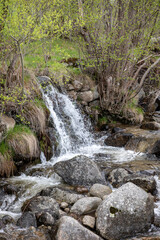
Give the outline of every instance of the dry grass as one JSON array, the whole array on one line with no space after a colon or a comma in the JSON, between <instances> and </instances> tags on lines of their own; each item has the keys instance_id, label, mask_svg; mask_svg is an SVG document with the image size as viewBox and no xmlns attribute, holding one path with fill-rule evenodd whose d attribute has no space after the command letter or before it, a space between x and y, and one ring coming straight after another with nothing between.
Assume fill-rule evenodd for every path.
<instances>
[{"instance_id":1,"label":"dry grass","mask_svg":"<svg viewBox=\"0 0 160 240\"><path fill-rule=\"evenodd\" d=\"M24 106L23 111L23 116L27 122L28 122L31 129L39 135L41 135L45 132L46 124L46 117L45 110L41 107L36 106L34 103L29 102L28 104Z\"/></svg>"},{"instance_id":2,"label":"dry grass","mask_svg":"<svg viewBox=\"0 0 160 240\"><path fill-rule=\"evenodd\" d=\"M11 138L7 140L9 147L13 148L14 156L16 158L20 157L22 159L29 159L38 158L40 154L39 145L37 139L33 134L22 133L20 134L16 134Z\"/></svg>"},{"instance_id":3,"label":"dry grass","mask_svg":"<svg viewBox=\"0 0 160 240\"><path fill-rule=\"evenodd\" d=\"M15 170L16 170L16 168L14 162L12 160L10 155L9 154L5 154L4 157L0 152L0 176L5 177L9 177L13 175Z\"/></svg>"}]
</instances>

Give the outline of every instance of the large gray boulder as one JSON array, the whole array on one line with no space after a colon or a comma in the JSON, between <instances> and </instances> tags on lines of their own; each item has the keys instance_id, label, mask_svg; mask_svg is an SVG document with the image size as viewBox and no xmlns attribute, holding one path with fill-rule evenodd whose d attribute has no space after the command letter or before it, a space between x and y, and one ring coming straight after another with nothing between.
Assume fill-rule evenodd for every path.
<instances>
[{"instance_id":1,"label":"large gray boulder","mask_svg":"<svg viewBox=\"0 0 160 240\"><path fill-rule=\"evenodd\" d=\"M102 240L99 236L95 234L81 225L79 222L72 218L67 216L63 216L60 220L59 226L56 238L56 240Z\"/></svg>"},{"instance_id":2,"label":"large gray boulder","mask_svg":"<svg viewBox=\"0 0 160 240\"><path fill-rule=\"evenodd\" d=\"M65 182L71 185L76 186L91 186L95 183L100 183L105 184L106 182L104 178L102 176L96 163L89 159L88 157L84 156L78 156L66 161L62 161L55 164L54 167L55 172L62 177Z\"/></svg>"},{"instance_id":3,"label":"large gray boulder","mask_svg":"<svg viewBox=\"0 0 160 240\"><path fill-rule=\"evenodd\" d=\"M81 199L80 199L72 206L71 211L71 212L75 213L79 215L85 214L95 211L102 201L101 198L95 197L85 197Z\"/></svg>"},{"instance_id":4,"label":"large gray boulder","mask_svg":"<svg viewBox=\"0 0 160 240\"><path fill-rule=\"evenodd\" d=\"M130 236L134 235L137 233L145 232L149 229L154 218L154 204L153 197L142 189L134 184L129 182L125 184L109 195L100 205L97 210L97 215L96 228L105 239L112 239L116 240L123 239Z\"/></svg>"}]
</instances>

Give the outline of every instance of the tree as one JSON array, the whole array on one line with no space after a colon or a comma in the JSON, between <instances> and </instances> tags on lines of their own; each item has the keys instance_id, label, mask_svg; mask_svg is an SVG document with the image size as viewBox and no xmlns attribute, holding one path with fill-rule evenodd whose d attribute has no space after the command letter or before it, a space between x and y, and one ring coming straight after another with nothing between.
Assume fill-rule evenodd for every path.
<instances>
[{"instance_id":1,"label":"tree","mask_svg":"<svg viewBox=\"0 0 160 240\"><path fill-rule=\"evenodd\" d=\"M84 44L86 51L84 54L86 57L86 61L91 66L95 68L101 99L101 104L102 108L107 110L112 114L122 114L127 103L139 93L145 79L151 70L160 62L160 58L155 57L155 61L152 65L147 67L146 71L140 79L139 74L144 66L148 65L151 55L148 56L151 39L155 32L159 23L160 15L160 5L158 0L153 1L149 0L99 0L93 1L89 0L87 1L83 1L79 7L80 17L81 20L79 25L81 34L84 40ZM82 8L83 10L83 21L82 18Z\"/></svg>"}]
</instances>

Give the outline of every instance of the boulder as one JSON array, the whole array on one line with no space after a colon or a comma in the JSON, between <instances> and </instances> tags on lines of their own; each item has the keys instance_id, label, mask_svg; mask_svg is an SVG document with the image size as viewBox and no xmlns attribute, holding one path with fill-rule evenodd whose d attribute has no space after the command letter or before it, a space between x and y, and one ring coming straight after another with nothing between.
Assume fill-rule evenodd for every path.
<instances>
[{"instance_id":1,"label":"boulder","mask_svg":"<svg viewBox=\"0 0 160 240\"><path fill-rule=\"evenodd\" d=\"M95 218L91 216L87 215L85 215L82 220L83 225L84 225L93 229L95 225Z\"/></svg>"},{"instance_id":2,"label":"boulder","mask_svg":"<svg viewBox=\"0 0 160 240\"><path fill-rule=\"evenodd\" d=\"M0 117L0 121L2 125L3 123L6 127L6 130L9 131L9 130L14 128L15 124L15 120L12 118L5 115L3 115Z\"/></svg>"},{"instance_id":3,"label":"boulder","mask_svg":"<svg viewBox=\"0 0 160 240\"><path fill-rule=\"evenodd\" d=\"M111 135L107 138L105 139L104 143L109 146L120 147L124 147L131 138L132 138L133 134L130 133L118 132L116 133L115 133Z\"/></svg>"},{"instance_id":4,"label":"boulder","mask_svg":"<svg viewBox=\"0 0 160 240\"><path fill-rule=\"evenodd\" d=\"M123 178L123 183L131 182L140 187L144 189L144 190L153 194L156 192L156 182L154 178L154 177L143 174L131 174Z\"/></svg>"},{"instance_id":5,"label":"boulder","mask_svg":"<svg viewBox=\"0 0 160 240\"><path fill-rule=\"evenodd\" d=\"M80 81L76 80L73 82L74 90L76 91L80 91L82 89L83 85L84 84Z\"/></svg>"},{"instance_id":6,"label":"boulder","mask_svg":"<svg viewBox=\"0 0 160 240\"><path fill-rule=\"evenodd\" d=\"M96 228L105 239L113 239L117 240L132 236L138 233L144 232L148 230L153 222L154 216L154 201L152 196L134 184L129 182L125 184L110 194L99 206L97 210L97 215Z\"/></svg>"},{"instance_id":7,"label":"boulder","mask_svg":"<svg viewBox=\"0 0 160 240\"><path fill-rule=\"evenodd\" d=\"M82 155L83 156L79 155L81 156L77 156L71 159L66 161L62 161L55 164L54 167L55 172L62 177L65 182L71 185L78 186L91 186L95 183L99 183L104 184L106 183L105 179L103 178L95 162L94 162L87 157Z\"/></svg>"},{"instance_id":8,"label":"boulder","mask_svg":"<svg viewBox=\"0 0 160 240\"><path fill-rule=\"evenodd\" d=\"M95 100L93 94L93 92L91 91L84 91L86 92L82 92L78 93L78 99L80 99L82 101L86 102L90 102L94 100Z\"/></svg>"},{"instance_id":9,"label":"boulder","mask_svg":"<svg viewBox=\"0 0 160 240\"><path fill-rule=\"evenodd\" d=\"M56 238L58 240L103 240L100 237L84 227L76 220L70 217L66 216L65 216L60 219L60 221L59 226Z\"/></svg>"},{"instance_id":10,"label":"boulder","mask_svg":"<svg viewBox=\"0 0 160 240\"><path fill-rule=\"evenodd\" d=\"M75 194L77 193L66 191L68 190L61 189L57 187L52 187L54 188L49 188L42 190L41 195L44 196L48 196L53 198L57 200L57 201L64 202L69 203L67 204L72 204L79 200L80 199L84 197L84 195L80 194Z\"/></svg>"},{"instance_id":11,"label":"boulder","mask_svg":"<svg viewBox=\"0 0 160 240\"><path fill-rule=\"evenodd\" d=\"M99 184L95 184L91 187L90 191L90 195L96 197L102 198L106 195L108 195L112 192L111 188L105 185Z\"/></svg>"},{"instance_id":12,"label":"boulder","mask_svg":"<svg viewBox=\"0 0 160 240\"><path fill-rule=\"evenodd\" d=\"M109 174L107 180L111 183L113 187L118 187L122 185L124 177L127 177L129 175L128 171L124 170L126 169L120 168L119 168L112 170Z\"/></svg>"},{"instance_id":13,"label":"boulder","mask_svg":"<svg viewBox=\"0 0 160 240\"><path fill-rule=\"evenodd\" d=\"M30 199L25 202L22 208L22 210L29 211L35 214L36 217L39 224L49 225L54 224L55 220L57 220L59 217L59 204L52 198L44 196L37 196L39 197L34 197Z\"/></svg>"},{"instance_id":14,"label":"boulder","mask_svg":"<svg viewBox=\"0 0 160 240\"><path fill-rule=\"evenodd\" d=\"M85 197L79 200L72 206L71 211L72 213L76 213L78 215L86 214L91 212L95 211L101 202L102 200L100 198L96 197Z\"/></svg>"},{"instance_id":15,"label":"boulder","mask_svg":"<svg viewBox=\"0 0 160 240\"><path fill-rule=\"evenodd\" d=\"M17 226L21 227L22 228L27 228L31 226L35 227L35 228L37 227L37 223L36 218L34 213L30 212L24 212L20 218L19 218L17 222Z\"/></svg>"},{"instance_id":16,"label":"boulder","mask_svg":"<svg viewBox=\"0 0 160 240\"><path fill-rule=\"evenodd\" d=\"M144 129L153 130L159 130L160 128L160 124L156 122L146 122L142 123L142 124L140 128Z\"/></svg>"}]
</instances>

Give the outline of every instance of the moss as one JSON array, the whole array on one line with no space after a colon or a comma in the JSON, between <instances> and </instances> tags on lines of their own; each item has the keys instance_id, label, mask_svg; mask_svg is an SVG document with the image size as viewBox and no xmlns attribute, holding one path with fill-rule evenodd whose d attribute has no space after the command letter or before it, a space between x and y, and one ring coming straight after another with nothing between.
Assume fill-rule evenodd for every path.
<instances>
[{"instance_id":1,"label":"moss","mask_svg":"<svg viewBox=\"0 0 160 240\"><path fill-rule=\"evenodd\" d=\"M117 214L115 213L120 212L122 211L114 207L110 207L110 213L113 214Z\"/></svg>"},{"instance_id":2,"label":"moss","mask_svg":"<svg viewBox=\"0 0 160 240\"><path fill-rule=\"evenodd\" d=\"M109 123L109 121L107 117L105 116L103 116L99 118L98 121L99 125L101 125Z\"/></svg>"}]
</instances>

